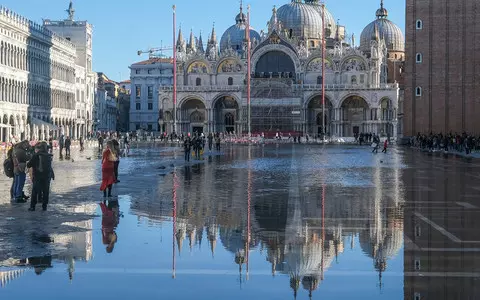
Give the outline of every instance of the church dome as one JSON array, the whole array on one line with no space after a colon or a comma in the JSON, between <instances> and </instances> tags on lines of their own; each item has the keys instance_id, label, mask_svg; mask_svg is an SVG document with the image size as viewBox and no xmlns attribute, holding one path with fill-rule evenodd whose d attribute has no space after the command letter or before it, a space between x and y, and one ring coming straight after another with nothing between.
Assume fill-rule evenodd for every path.
<instances>
[{"instance_id":1,"label":"church dome","mask_svg":"<svg viewBox=\"0 0 480 300\"><path fill-rule=\"evenodd\" d=\"M235 50L240 51L238 52L243 52L243 48L245 37L245 33L247 26L247 18L243 11L241 6L240 13L235 17L236 24L227 29L223 34L220 41L220 51L223 51L230 47ZM256 31L250 26L249 31L250 29L250 36L251 40L256 39L258 42L260 39L260 34Z\"/></svg>"},{"instance_id":2,"label":"church dome","mask_svg":"<svg viewBox=\"0 0 480 300\"><path fill-rule=\"evenodd\" d=\"M381 2L381 7L376 11L376 15L377 19L372 22L365 27L361 34L360 41L360 49L364 52L370 53L370 41L375 37L378 31L378 38L382 39L382 37L385 41L388 51L393 52L404 52L405 48L405 41L404 36L401 29L395 24L388 19L388 11L383 7L383 0Z\"/></svg>"},{"instance_id":3,"label":"church dome","mask_svg":"<svg viewBox=\"0 0 480 300\"><path fill-rule=\"evenodd\" d=\"M322 17L314 5L308 3L304 3L298 0L292 0L291 2L280 7L277 12L277 18L281 23L283 30L287 31L289 36L298 37L305 39L320 39L322 30Z\"/></svg>"}]
</instances>

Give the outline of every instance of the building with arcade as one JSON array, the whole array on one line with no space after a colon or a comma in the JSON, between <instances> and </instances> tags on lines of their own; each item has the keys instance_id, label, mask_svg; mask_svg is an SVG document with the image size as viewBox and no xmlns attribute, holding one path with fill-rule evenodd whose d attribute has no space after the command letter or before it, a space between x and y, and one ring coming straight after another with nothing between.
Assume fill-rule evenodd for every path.
<instances>
[{"instance_id":1,"label":"building with arcade","mask_svg":"<svg viewBox=\"0 0 480 300\"><path fill-rule=\"evenodd\" d=\"M177 55L177 104L174 110L172 86L164 86L159 89L159 117L162 131L173 132L175 123L177 132L227 132L248 133L247 76L247 31L250 37L251 57L251 133L292 132L316 136L324 132L329 136L350 137L363 132L375 133L385 136L397 137L400 125L398 117L401 100L400 86L402 62L404 58L404 38L401 29L388 19L388 13L382 2L374 20L363 29L358 46L355 35L347 36L345 27L337 23L332 14L316 0L295 0L273 10L266 30L258 32L250 26L242 6L233 25L224 32L218 41L215 27L204 44L202 35L195 37L192 31L187 39L179 29L176 47ZM326 50L323 62L326 72L322 72L322 46L324 42ZM322 99L322 82L325 90L325 106ZM176 111L176 123L172 116Z\"/></svg>"}]
</instances>

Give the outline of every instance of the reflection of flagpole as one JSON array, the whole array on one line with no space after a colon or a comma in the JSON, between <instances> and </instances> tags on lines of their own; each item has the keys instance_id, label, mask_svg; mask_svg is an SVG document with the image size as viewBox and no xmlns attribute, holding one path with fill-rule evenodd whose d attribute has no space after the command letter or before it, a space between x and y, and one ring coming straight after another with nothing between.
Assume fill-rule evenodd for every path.
<instances>
[{"instance_id":1,"label":"reflection of flagpole","mask_svg":"<svg viewBox=\"0 0 480 300\"><path fill-rule=\"evenodd\" d=\"M324 249L325 245L325 184L323 184L322 187L322 253L321 272L321 280L325 279L324 278L324 257L325 253Z\"/></svg>"},{"instance_id":2,"label":"reflection of flagpole","mask_svg":"<svg viewBox=\"0 0 480 300\"><path fill-rule=\"evenodd\" d=\"M174 170L173 177L173 212L172 216L173 220L173 224L172 243L172 278L176 278L176 250L175 243L176 239L175 238L176 234L177 204L177 187L178 189L176 172Z\"/></svg>"},{"instance_id":3,"label":"reflection of flagpole","mask_svg":"<svg viewBox=\"0 0 480 300\"><path fill-rule=\"evenodd\" d=\"M177 65L176 44L176 7L177 6L173 5L173 47L172 45L173 51L173 116L174 120L173 127L173 132L176 133L177 125L177 112L176 114L177 106Z\"/></svg>"},{"instance_id":4,"label":"reflection of flagpole","mask_svg":"<svg viewBox=\"0 0 480 300\"><path fill-rule=\"evenodd\" d=\"M248 5L247 16L246 36L247 38L247 93L248 125L248 136L251 137L251 53L250 32L250 5Z\"/></svg>"},{"instance_id":5,"label":"reflection of flagpole","mask_svg":"<svg viewBox=\"0 0 480 300\"><path fill-rule=\"evenodd\" d=\"M246 257L246 267L247 281L249 277L249 251L251 239L251 203L252 181L252 173L251 166L249 166L248 172L248 176L247 197L247 236ZM251 148L249 148L249 163L250 165L251 153Z\"/></svg>"}]
</instances>

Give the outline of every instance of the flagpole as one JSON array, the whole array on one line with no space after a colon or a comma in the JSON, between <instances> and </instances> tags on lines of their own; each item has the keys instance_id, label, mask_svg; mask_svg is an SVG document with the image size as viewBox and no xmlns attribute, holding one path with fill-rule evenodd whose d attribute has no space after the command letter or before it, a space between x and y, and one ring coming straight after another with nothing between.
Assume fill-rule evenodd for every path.
<instances>
[{"instance_id":1,"label":"flagpole","mask_svg":"<svg viewBox=\"0 0 480 300\"><path fill-rule=\"evenodd\" d=\"M177 6L173 5L173 47L172 45L173 51L173 116L174 120L173 127L173 133L177 133L177 100L177 65L176 44L176 7Z\"/></svg>"},{"instance_id":2,"label":"flagpole","mask_svg":"<svg viewBox=\"0 0 480 300\"><path fill-rule=\"evenodd\" d=\"M246 28L247 44L247 99L248 119L248 136L251 137L251 54L250 33L250 5L248 5L247 14L247 24Z\"/></svg>"},{"instance_id":3,"label":"flagpole","mask_svg":"<svg viewBox=\"0 0 480 300\"><path fill-rule=\"evenodd\" d=\"M323 138L322 136L324 142L325 140L326 131L325 106L325 51L325 8L326 10L324 1L322 4L323 9L322 10L322 118Z\"/></svg>"}]
</instances>

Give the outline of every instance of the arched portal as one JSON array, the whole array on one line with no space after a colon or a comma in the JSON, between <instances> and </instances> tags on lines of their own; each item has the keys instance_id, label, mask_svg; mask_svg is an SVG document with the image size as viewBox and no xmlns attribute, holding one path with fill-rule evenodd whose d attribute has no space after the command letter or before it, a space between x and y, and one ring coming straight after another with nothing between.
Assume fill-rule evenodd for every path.
<instances>
[{"instance_id":1,"label":"arched portal","mask_svg":"<svg viewBox=\"0 0 480 300\"><path fill-rule=\"evenodd\" d=\"M216 100L214 107L214 132L239 132L238 128L236 128L239 119L239 107L237 101L233 97L229 96L224 96Z\"/></svg>"},{"instance_id":2,"label":"arched portal","mask_svg":"<svg viewBox=\"0 0 480 300\"><path fill-rule=\"evenodd\" d=\"M333 106L329 99L325 96L325 112L323 109L322 95L318 95L310 99L307 108L307 131L310 135L319 137L323 134L330 135L332 131L331 124L333 117ZM323 120L325 115L325 127L324 129Z\"/></svg>"},{"instance_id":3,"label":"arched portal","mask_svg":"<svg viewBox=\"0 0 480 300\"><path fill-rule=\"evenodd\" d=\"M179 123L181 132L186 133L188 132L193 133L203 133L204 131L206 119L206 109L205 105L201 100L194 98L184 101L180 110Z\"/></svg>"},{"instance_id":4,"label":"arched portal","mask_svg":"<svg viewBox=\"0 0 480 300\"><path fill-rule=\"evenodd\" d=\"M340 118L342 125L342 136L346 136L350 137L355 136L363 132L367 132L367 124L369 107L365 99L359 96L353 95L355 96L350 96L343 101L341 106L340 113Z\"/></svg>"},{"instance_id":5,"label":"arched portal","mask_svg":"<svg viewBox=\"0 0 480 300\"><path fill-rule=\"evenodd\" d=\"M255 71L258 77L294 77L295 71L295 65L293 61L289 55L284 52L280 51L269 51L261 56L256 64Z\"/></svg>"}]
</instances>

